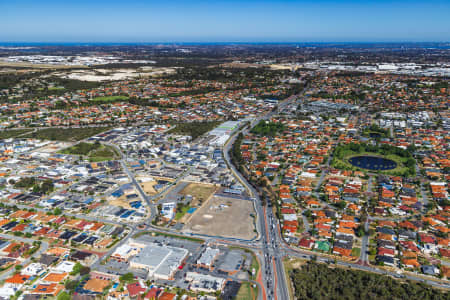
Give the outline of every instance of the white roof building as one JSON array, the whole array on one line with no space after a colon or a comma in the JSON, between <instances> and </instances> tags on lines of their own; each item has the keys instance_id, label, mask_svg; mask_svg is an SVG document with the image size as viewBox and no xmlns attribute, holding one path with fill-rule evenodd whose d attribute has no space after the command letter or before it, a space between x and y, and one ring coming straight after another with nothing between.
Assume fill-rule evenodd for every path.
<instances>
[{"instance_id":1,"label":"white roof building","mask_svg":"<svg viewBox=\"0 0 450 300\"><path fill-rule=\"evenodd\" d=\"M32 263L30 264L21 270L21 274L32 276L36 276L39 275L45 271L45 269L43 265L39 263Z\"/></svg>"},{"instance_id":2,"label":"white roof building","mask_svg":"<svg viewBox=\"0 0 450 300\"><path fill-rule=\"evenodd\" d=\"M68 273L72 272L73 268L75 264L76 263L68 261L64 261L62 262L54 268L54 270L63 273Z\"/></svg>"},{"instance_id":3,"label":"white roof building","mask_svg":"<svg viewBox=\"0 0 450 300\"><path fill-rule=\"evenodd\" d=\"M213 263L217 257L219 255L220 251L219 249L214 249L209 247L208 246L197 261L197 264L201 266L211 268L213 264Z\"/></svg>"},{"instance_id":4,"label":"white roof building","mask_svg":"<svg viewBox=\"0 0 450 300\"><path fill-rule=\"evenodd\" d=\"M161 246L157 244L148 244L143 250L130 261L130 268L141 269L148 271L148 278L168 280L172 280L173 276L179 267L188 255L189 252L185 249L168 246Z\"/></svg>"}]
</instances>

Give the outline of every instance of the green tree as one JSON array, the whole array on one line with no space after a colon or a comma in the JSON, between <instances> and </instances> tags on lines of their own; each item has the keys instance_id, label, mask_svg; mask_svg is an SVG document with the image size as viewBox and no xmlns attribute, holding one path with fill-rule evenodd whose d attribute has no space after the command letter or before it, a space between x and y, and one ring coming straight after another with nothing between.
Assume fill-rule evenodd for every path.
<instances>
[{"instance_id":1,"label":"green tree","mask_svg":"<svg viewBox=\"0 0 450 300\"><path fill-rule=\"evenodd\" d=\"M120 276L119 280L122 282L123 282L127 283L132 282L134 281L134 277L133 273L129 272Z\"/></svg>"},{"instance_id":2,"label":"green tree","mask_svg":"<svg viewBox=\"0 0 450 300\"><path fill-rule=\"evenodd\" d=\"M76 280L67 280L65 283L65 288L70 291L74 291L78 285L80 283Z\"/></svg>"},{"instance_id":3,"label":"green tree","mask_svg":"<svg viewBox=\"0 0 450 300\"><path fill-rule=\"evenodd\" d=\"M57 297L57 300L70 300L72 297L67 293L63 291L64 292L59 293Z\"/></svg>"},{"instance_id":4,"label":"green tree","mask_svg":"<svg viewBox=\"0 0 450 300\"><path fill-rule=\"evenodd\" d=\"M83 267L83 265L81 263L77 262L74 266L71 273L69 274L74 275L75 275L79 274L81 270Z\"/></svg>"}]
</instances>

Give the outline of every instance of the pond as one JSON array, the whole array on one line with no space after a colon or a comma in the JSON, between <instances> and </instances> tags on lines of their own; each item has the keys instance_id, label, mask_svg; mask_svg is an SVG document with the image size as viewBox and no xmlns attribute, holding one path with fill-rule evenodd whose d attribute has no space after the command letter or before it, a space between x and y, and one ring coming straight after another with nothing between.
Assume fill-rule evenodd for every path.
<instances>
[{"instance_id":1,"label":"pond","mask_svg":"<svg viewBox=\"0 0 450 300\"><path fill-rule=\"evenodd\" d=\"M365 156L356 156L349 159L350 164L357 167L366 169L371 170L389 170L394 169L397 167L397 163L395 161L381 157L371 156L363 155Z\"/></svg>"}]
</instances>

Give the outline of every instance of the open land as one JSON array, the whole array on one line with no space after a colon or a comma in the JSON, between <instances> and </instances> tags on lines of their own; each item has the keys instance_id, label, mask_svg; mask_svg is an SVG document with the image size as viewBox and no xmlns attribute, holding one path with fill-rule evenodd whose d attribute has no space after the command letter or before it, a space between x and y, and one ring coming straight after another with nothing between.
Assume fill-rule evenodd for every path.
<instances>
[{"instance_id":1,"label":"open land","mask_svg":"<svg viewBox=\"0 0 450 300\"><path fill-rule=\"evenodd\" d=\"M183 230L187 232L193 232L199 234L205 234L215 236L235 237L245 239L250 239L255 236L254 227L254 218L250 215L254 213L254 209L251 201L241 200L214 196L195 212L190 220L186 225Z\"/></svg>"}]
</instances>

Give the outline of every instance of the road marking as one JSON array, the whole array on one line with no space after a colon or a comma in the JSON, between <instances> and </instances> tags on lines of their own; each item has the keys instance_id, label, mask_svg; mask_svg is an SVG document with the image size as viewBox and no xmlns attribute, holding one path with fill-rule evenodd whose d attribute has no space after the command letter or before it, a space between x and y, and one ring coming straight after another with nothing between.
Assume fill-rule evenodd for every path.
<instances>
[{"instance_id":1,"label":"road marking","mask_svg":"<svg viewBox=\"0 0 450 300\"><path fill-rule=\"evenodd\" d=\"M272 259L274 270L274 278L275 276L274 285L274 289L273 287L274 292L274 296L275 300L277 300L277 279L278 281L277 275L277 271L276 267L275 260L273 257Z\"/></svg>"}]
</instances>

